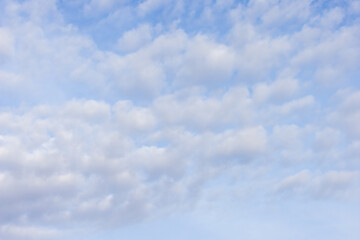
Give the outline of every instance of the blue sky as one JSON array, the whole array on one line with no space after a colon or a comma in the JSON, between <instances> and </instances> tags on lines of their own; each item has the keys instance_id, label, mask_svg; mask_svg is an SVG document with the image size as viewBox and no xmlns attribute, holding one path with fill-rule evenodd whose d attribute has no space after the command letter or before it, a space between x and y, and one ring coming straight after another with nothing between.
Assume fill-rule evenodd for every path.
<instances>
[{"instance_id":1,"label":"blue sky","mask_svg":"<svg viewBox=\"0 0 360 240\"><path fill-rule=\"evenodd\" d=\"M0 0L0 239L12 240L33 239L115 240L180 239L238 240L283 239L359 239L360 235L360 124L360 1L270 0L201 0L197 1L173 0L138 0L30 0L24 1Z\"/></svg>"}]
</instances>

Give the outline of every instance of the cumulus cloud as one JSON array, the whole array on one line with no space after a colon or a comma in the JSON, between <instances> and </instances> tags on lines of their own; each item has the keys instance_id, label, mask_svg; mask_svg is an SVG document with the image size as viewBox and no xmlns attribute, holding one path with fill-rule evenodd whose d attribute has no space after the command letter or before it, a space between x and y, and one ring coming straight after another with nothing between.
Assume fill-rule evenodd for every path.
<instances>
[{"instance_id":1,"label":"cumulus cloud","mask_svg":"<svg viewBox=\"0 0 360 240\"><path fill-rule=\"evenodd\" d=\"M194 130L204 130L214 128L222 128L228 124L241 125L247 125L251 120L254 114L252 107L253 103L249 95L249 91L245 88L233 88L223 94L219 97L205 97L197 90L186 92L178 92L174 94L160 97L154 102L154 110L160 116L162 121L167 124L171 124L185 126ZM219 116L223 116L220 119Z\"/></svg>"},{"instance_id":2,"label":"cumulus cloud","mask_svg":"<svg viewBox=\"0 0 360 240\"><path fill-rule=\"evenodd\" d=\"M181 84L189 85L206 84L207 86L224 84L224 82L230 78L233 72L233 68L235 57L231 50L226 46L214 43L210 40L203 36L199 35L189 42L183 61L183 64L180 68L177 74L176 84L183 85Z\"/></svg>"},{"instance_id":3,"label":"cumulus cloud","mask_svg":"<svg viewBox=\"0 0 360 240\"><path fill-rule=\"evenodd\" d=\"M169 197L175 199L167 205L177 204L176 195L181 200L191 197L187 191L200 191L200 187L192 186L198 174L188 176L187 173L201 164L210 165L218 159L233 159L242 163L246 163L264 153L266 149L266 131L261 126L223 132L218 134L206 133L185 138L166 146L156 146L160 139L150 139L157 120L162 118L150 108L135 107L128 102L121 101L112 105L92 100L72 100L54 109L47 106L37 106L21 115L8 112L1 114L2 130L7 132L1 137L0 160L4 170L1 174L1 199L4 215L3 223L20 221L23 211L36 223L73 221L87 218L87 221L109 217L121 222L126 220L115 215L132 214L132 218L142 218L152 211L166 207L166 205L158 205ZM202 161L190 163L193 158L212 160L209 163ZM136 134L147 134L149 138L138 139ZM134 216L133 208L143 209ZM130 202L137 200L136 207ZM74 210L69 211L69 203ZM167 193L167 188L174 189ZM13 211L8 211L11 204ZM167 131L162 128L156 131ZM161 191L155 197L156 191ZM197 143L197 147L190 144Z\"/></svg>"},{"instance_id":4,"label":"cumulus cloud","mask_svg":"<svg viewBox=\"0 0 360 240\"><path fill-rule=\"evenodd\" d=\"M265 208L265 201L297 204L322 202L342 206L359 201L359 103L358 79L360 75L358 64L360 58L358 3L354 1L324 3L320 1L267 1L255 0L247 2L226 1L175 1L149 0L143 1L81 0L72 2L31 0L23 1L6 0L0 11L0 198L0 239L56 239L71 231L111 229L152 218L224 204L223 199L258 204Z\"/></svg>"},{"instance_id":5,"label":"cumulus cloud","mask_svg":"<svg viewBox=\"0 0 360 240\"><path fill-rule=\"evenodd\" d=\"M152 40L152 32L153 30L151 26L144 24L146 25L142 25L135 29L130 30L124 33L122 37L118 39L117 45L120 50L125 52L137 50L138 48Z\"/></svg>"},{"instance_id":6,"label":"cumulus cloud","mask_svg":"<svg viewBox=\"0 0 360 240\"><path fill-rule=\"evenodd\" d=\"M271 101L280 102L289 99L295 95L299 88L297 79L278 79L278 80L271 84L272 85L262 84L257 84L254 89L254 96L255 100L260 102Z\"/></svg>"},{"instance_id":7,"label":"cumulus cloud","mask_svg":"<svg viewBox=\"0 0 360 240\"><path fill-rule=\"evenodd\" d=\"M213 158L218 159L230 158L231 159L236 159L241 162L246 161L250 158L265 152L267 145L267 141L266 132L264 128L260 126L256 127L235 131L227 131L221 134L207 137L210 143L205 149L210 149L208 154Z\"/></svg>"},{"instance_id":8,"label":"cumulus cloud","mask_svg":"<svg viewBox=\"0 0 360 240\"><path fill-rule=\"evenodd\" d=\"M114 109L116 116L118 126L124 131L144 131L153 129L157 123L157 119L154 114L150 109L133 106L131 102L127 101L120 101L115 104Z\"/></svg>"}]
</instances>

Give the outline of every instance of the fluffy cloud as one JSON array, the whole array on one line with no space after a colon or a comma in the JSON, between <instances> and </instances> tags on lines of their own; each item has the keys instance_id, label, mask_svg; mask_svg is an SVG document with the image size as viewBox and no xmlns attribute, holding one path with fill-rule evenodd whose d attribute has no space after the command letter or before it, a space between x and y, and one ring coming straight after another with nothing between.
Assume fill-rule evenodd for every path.
<instances>
[{"instance_id":1,"label":"fluffy cloud","mask_svg":"<svg viewBox=\"0 0 360 240\"><path fill-rule=\"evenodd\" d=\"M218 86L222 84L232 76L235 57L230 48L226 46L214 43L210 40L203 36L199 35L189 42L183 61L183 65L180 68L177 74L176 84L183 85L195 85L200 84L209 86L216 85Z\"/></svg>"},{"instance_id":2,"label":"fluffy cloud","mask_svg":"<svg viewBox=\"0 0 360 240\"><path fill-rule=\"evenodd\" d=\"M298 83L298 81L294 79L278 79L278 80L271 84L272 85L262 84L257 84L254 89L254 97L256 101L261 102L270 101L280 102L289 99L295 95L299 88Z\"/></svg>"},{"instance_id":3,"label":"fluffy cloud","mask_svg":"<svg viewBox=\"0 0 360 240\"><path fill-rule=\"evenodd\" d=\"M136 219L145 217L150 212L178 204L176 199L186 204L186 198L191 198L190 192L195 195L200 189L196 179L201 176L201 172L187 176L187 173L203 165L211 166L215 160L220 165L219 159L233 159L243 164L263 154L267 147L266 132L261 126L215 133L193 134L163 147L156 144L168 136L166 127L155 130L156 119L161 120L161 115L157 115L151 108L140 108L123 101L118 102L112 106L105 103L92 100L85 101L73 100L55 108L47 106L37 106L20 115L8 112L1 114L2 130L5 134L1 137L0 160L3 169L1 176L1 200L4 216L3 223L12 222L21 223L24 211L34 223L55 222L65 223L85 218L89 221L106 218L122 221L126 221L127 217L119 218L117 214ZM159 138L153 138L151 131L158 131ZM158 205L166 201L168 205ZM189 162L194 158L200 161ZM191 146L194 142L198 146ZM174 199L168 202L168 198Z\"/></svg>"},{"instance_id":4,"label":"fluffy cloud","mask_svg":"<svg viewBox=\"0 0 360 240\"><path fill-rule=\"evenodd\" d=\"M205 155L209 154L213 158L218 159L222 161L227 158L235 159L241 162L246 162L249 158L253 157L265 152L267 145L267 141L266 132L263 127L259 126L242 130L232 131L227 131L221 134L213 136L208 136L207 139L209 139L210 144L204 149L209 149L209 152Z\"/></svg>"},{"instance_id":5,"label":"fluffy cloud","mask_svg":"<svg viewBox=\"0 0 360 240\"><path fill-rule=\"evenodd\" d=\"M168 95L160 97L154 102L154 111L161 116L161 120L167 124L173 124L183 126L185 126L194 130L202 130L214 128L222 128L228 124L239 125L247 125L251 120L255 114L252 107L252 100L249 95L249 91L245 88L233 88L218 97L207 97L202 96L201 90L197 91L197 90L186 92L178 92L172 95ZM222 116L220 120L218 116Z\"/></svg>"},{"instance_id":6,"label":"fluffy cloud","mask_svg":"<svg viewBox=\"0 0 360 240\"><path fill-rule=\"evenodd\" d=\"M153 30L151 26L144 24L146 25L142 25L135 29L130 30L124 33L122 37L118 39L118 40L117 44L119 49L126 52L128 51L132 51L136 50L143 45L151 41L152 39L152 32Z\"/></svg>"},{"instance_id":7,"label":"fluffy cloud","mask_svg":"<svg viewBox=\"0 0 360 240\"><path fill-rule=\"evenodd\" d=\"M73 231L116 227L159 216L190 210L208 204L221 205L224 198L261 204L265 201L334 203L342 206L359 200L359 97L358 84L360 51L359 47L358 4L354 1L324 3L320 1L265 1L255 0L244 3L233 1L143 1L81 0L68 3L61 1L6 1L0 11L0 144L0 239L52 239Z\"/></svg>"}]
</instances>

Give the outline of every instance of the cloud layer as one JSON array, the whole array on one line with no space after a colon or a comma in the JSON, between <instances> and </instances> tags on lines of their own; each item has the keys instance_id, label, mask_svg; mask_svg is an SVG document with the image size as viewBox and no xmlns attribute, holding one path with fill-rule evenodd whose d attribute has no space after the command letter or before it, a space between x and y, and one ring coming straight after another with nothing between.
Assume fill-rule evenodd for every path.
<instances>
[{"instance_id":1,"label":"cloud layer","mask_svg":"<svg viewBox=\"0 0 360 240\"><path fill-rule=\"evenodd\" d=\"M335 203L341 206L358 203L360 198L360 135L359 46L360 28L359 21L360 5L358 1L269 1L169 1L149 0L140 2L103 0L55 1L28 0L22 1L0 0L0 199L0 239L55 239L79 231L112 229L160 216L194 211L205 204L225 204L225 200L257 202L262 198L263 204L285 202Z\"/></svg>"}]
</instances>

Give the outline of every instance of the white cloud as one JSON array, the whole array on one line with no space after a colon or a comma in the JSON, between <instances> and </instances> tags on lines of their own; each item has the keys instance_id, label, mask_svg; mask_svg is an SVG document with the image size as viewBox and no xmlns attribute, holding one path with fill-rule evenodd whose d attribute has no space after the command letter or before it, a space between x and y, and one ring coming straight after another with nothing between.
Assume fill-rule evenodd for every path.
<instances>
[{"instance_id":1,"label":"white cloud","mask_svg":"<svg viewBox=\"0 0 360 240\"><path fill-rule=\"evenodd\" d=\"M330 128L326 128L316 133L315 138L314 144L313 145L315 150L318 151L329 151L329 150L334 148L339 145L340 139L340 133L338 130Z\"/></svg>"},{"instance_id":2,"label":"white cloud","mask_svg":"<svg viewBox=\"0 0 360 240\"><path fill-rule=\"evenodd\" d=\"M286 205L290 200L301 205L303 200L344 206L359 200L359 160L359 117L358 64L359 60L357 4L354 0L342 5L332 2L329 6L309 1L251 1L245 4L232 1L144 1L82 0L70 3L35 0L15 2L8 0L0 11L0 61L3 67L0 72L0 239L50 238L84 225L84 233L94 226L95 230L137 222L147 218L206 206L226 204L221 199L248 201L255 205L279 200Z\"/></svg>"},{"instance_id":3,"label":"white cloud","mask_svg":"<svg viewBox=\"0 0 360 240\"><path fill-rule=\"evenodd\" d=\"M21 81L22 81L21 76L18 75L10 72L0 71L0 81L1 87L0 85L0 90L10 90L14 91L14 87L16 90L16 88Z\"/></svg>"},{"instance_id":4,"label":"white cloud","mask_svg":"<svg viewBox=\"0 0 360 240\"><path fill-rule=\"evenodd\" d=\"M354 14L359 13L360 11L360 5L359 1L355 0L351 0L349 5L349 12L353 13Z\"/></svg>"},{"instance_id":5,"label":"white cloud","mask_svg":"<svg viewBox=\"0 0 360 240\"><path fill-rule=\"evenodd\" d=\"M56 229L51 229L39 227L25 226L21 226L10 224L5 225L1 226L0 231L0 236L1 236L6 239L37 239L48 239L59 235L59 231L55 230Z\"/></svg>"},{"instance_id":6,"label":"white cloud","mask_svg":"<svg viewBox=\"0 0 360 240\"><path fill-rule=\"evenodd\" d=\"M322 17L320 21L320 24L326 28L331 28L335 27L340 24L343 20L345 16L345 14L342 8L336 7L335 8L328 10Z\"/></svg>"},{"instance_id":7,"label":"white cloud","mask_svg":"<svg viewBox=\"0 0 360 240\"><path fill-rule=\"evenodd\" d=\"M342 129L351 137L355 138L360 136L360 127L358 123L360 122L360 111L358 106L360 105L360 94L359 90L354 92L350 92L348 96L345 91L346 96L339 96L338 100L340 101L336 109L331 113L327 117L329 122ZM341 95L341 91L340 90L337 95Z\"/></svg>"},{"instance_id":8,"label":"white cloud","mask_svg":"<svg viewBox=\"0 0 360 240\"><path fill-rule=\"evenodd\" d=\"M91 0L91 1L83 6L83 10L86 16L94 16L106 13L107 12L112 10L118 6L123 4L127 2L129 0Z\"/></svg>"},{"instance_id":9,"label":"white cloud","mask_svg":"<svg viewBox=\"0 0 360 240\"><path fill-rule=\"evenodd\" d=\"M89 122L92 121L106 121L110 116L110 106L104 102L99 102L92 100L80 101L76 100L78 101L73 101L69 102L65 105L63 110L62 113L64 117L84 120Z\"/></svg>"},{"instance_id":10,"label":"white cloud","mask_svg":"<svg viewBox=\"0 0 360 240\"><path fill-rule=\"evenodd\" d=\"M267 135L265 129L261 126L257 126L257 127L235 130L226 131L222 133L214 135L205 135L204 139L206 146L203 150L205 156L215 159L215 161L221 161L229 159L241 162L248 162L250 158L256 157L266 152L267 144Z\"/></svg>"},{"instance_id":11,"label":"white cloud","mask_svg":"<svg viewBox=\"0 0 360 240\"><path fill-rule=\"evenodd\" d=\"M121 38L118 39L117 44L118 48L123 52L128 52L137 50L145 44L149 43L152 40L153 36L153 30L151 26L147 24L143 24L134 29L128 31L123 34Z\"/></svg>"},{"instance_id":12,"label":"white cloud","mask_svg":"<svg viewBox=\"0 0 360 240\"><path fill-rule=\"evenodd\" d=\"M159 203L170 197L162 194L169 194L164 192L154 197L156 192L161 191L164 179L170 180L165 188L176 188L177 183L170 179L178 179L183 184L187 184L184 173L187 169L186 161L187 156L178 149L170 147L161 147L146 145L137 140L138 147L132 143L137 136L120 134L133 134L127 129L134 123L134 131L147 129L147 121L141 118L147 114L152 114L149 109L136 107L119 101L113 107L102 102L92 101L73 100L61 106L49 109L45 106L38 106L22 115L6 114L1 114L2 128L8 129L7 133L1 137L0 162L4 168L0 175L2 212L7 216L2 219L3 224L9 221L19 222L23 212L27 212L35 223L42 224L46 222L69 222L85 218L91 222L98 218L118 219L117 215L126 222L128 218L142 218L146 216L149 209L157 209ZM117 127L120 121L125 121L129 126ZM185 192L174 190L173 194L188 194ZM70 205L73 206L73 210L66 214ZM134 199L138 199L137 203L131 203ZM168 205L176 204L176 200ZM119 205L123 207L116 210Z\"/></svg>"},{"instance_id":13,"label":"white cloud","mask_svg":"<svg viewBox=\"0 0 360 240\"><path fill-rule=\"evenodd\" d=\"M169 1L161 0L146 0L142 2L138 5L138 11L140 16L143 16L154 11L155 11L161 7L166 4L168 4Z\"/></svg>"},{"instance_id":14,"label":"white cloud","mask_svg":"<svg viewBox=\"0 0 360 240\"><path fill-rule=\"evenodd\" d=\"M359 172L354 171L350 172L338 171L330 171L325 174L321 176L314 178L314 185L312 194L316 197L322 198L325 197L336 197L341 198L346 197L344 198L351 197L358 197L359 195L358 188L357 190L359 177Z\"/></svg>"},{"instance_id":15,"label":"white cloud","mask_svg":"<svg viewBox=\"0 0 360 240\"><path fill-rule=\"evenodd\" d=\"M292 147L297 148L301 145L303 141L302 138L303 133L301 128L295 125L286 125L278 126L278 125L274 127L273 132L273 137L272 141L275 146L284 147Z\"/></svg>"},{"instance_id":16,"label":"white cloud","mask_svg":"<svg viewBox=\"0 0 360 240\"><path fill-rule=\"evenodd\" d=\"M118 126L125 132L130 131L147 131L152 129L157 125L157 120L153 113L149 109L145 108L141 108L133 106L131 102L127 101L119 101L114 105L113 109L115 113L117 121Z\"/></svg>"},{"instance_id":17,"label":"white cloud","mask_svg":"<svg viewBox=\"0 0 360 240\"><path fill-rule=\"evenodd\" d=\"M7 59L5 58L11 57L14 53L14 39L11 33L8 29L4 28L0 28L0 61L3 62Z\"/></svg>"},{"instance_id":18,"label":"white cloud","mask_svg":"<svg viewBox=\"0 0 360 240\"><path fill-rule=\"evenodd\" d=\"M245 43L246 44L257 40L260 38L259 34L256 29L253 25L249 23L244 21L245 22L236 22L230 31L229 38L232 44L233 45L239 48L243 47Z\"/></svg>"},{"instance_id":19,"label":"white cloud","mask_svg":"<svg viewBox=\"0 0 360 240\"><path fill-rule=\"evenodd\" d=\"M157 99L154 104L154 110L165 124L171 124L185 126L197 131L215 128L222 128L228 124L239 125L245 125L249 123L254 116L252 101L249 96L248 89L239 87L240 88L233 88L218 97L201 97L201 92L193 91L195 92L178 92L172 95L163 96Z\"/></svg>"},{"instance_id":20,"label":"white cloud","mask_svg":"<svg viewBox=\"0 0 360 240\"><path fill-rule=\"evenodd\" d=\"M344 27L336 31L330 33L326 31L321 31L305 28L298 34L301 36L308 39L315 39L318 41L310 42L310 46L306 46L293 57L290 62L293 67L299 69L299 68L314 71L314 76L316 80L328 87L330 83L336 86L347 79L353 74L357 72L355 64L360 58L356 37L359 33L357 27L352 26L348 27ZM338 51L338 49L342 49L342 51Z\"/></svg>"},{"instance_id":21,"label":"white cloud","mask_svg":"<svg viewBox=\"0 0 360 240\"><path fill-rule=\"evenodd\" d=\"M182 175L185 169L185 160L178 157L176 152L172 153L170 149L156 147L152 146L143 146L132 153L126 157L130 163L132 161L135 166L141 170L144 170L146 175L151 179L155 178L159 178L164 175L171 178L177 177Z\"/></svg>"},{"instance_id":22,"label":"white cloud","mask_svg":"<svg viewBox=\"0 0 360 240\"><path fill-rule=\"evenodd\" d=\"M98 211L102 212L108 210L112 207L113 203L113 199L114 199L113 195L110 194L100 199L92 199L81 203L79 207L79 211L82 212L87 212Z\"/></svg>"},{"instance_id":23,"label":"white cloud","mask_svg":"<svg viewBox=\"0 0 360 240\"><path fill-rule=\"evenodd\" d=\"M292 197L309 198L319 199L328 198L345 199L349 198L355 200L356 197L359 197L358 186L359 172L353 171L330 171L320 174L316 174L312 173L307 170L304 170L286 178L279 183L275 187L275 191L283 195Z\"/></svg>"},{"instance_id":24,"label":"white cloud","mask_svg":"<svg viewBox=\"0 0 360 240\"><path fill-rule=\"evenodd\" d=\"M236 68L238 71L238 81L252 81L256 80L258 81L264 79L268 75L270 70L282 66L283 61L288 57L291 52L292 48L291 43L287 37L288 36L283 36L276 38L270 38L267 36L261 36L258 40L252 41L249 38L249 42L244 43L241 48L237 55Z\"/></svg>"},{"instance_id":25,"label":"white cloud","mask_svg":"<svg viewBox=\"0 0 360 240\"><path fill-rule=\"evenodd\" d=\"M234 0L216 0L215 7L216 8L221 9L225 9L230 7L234 4Z\"/></svg>"},{"instance_id":26,"label":"white cloud","mask_svg":"<svg viewBox=\"0 0 360 240\"><path fill-rule=\"evenodd\" d=\"M42 224L46 222L70 222L85 219L91 222L98 218L102 219L109 218L121 222L131 218L144 218L151 212L156 211L181 203L188 204L187 198L195 200L191 195L201 191L198 181L205 182L207 178L200 175L213 165L225 164L234 161L240 164L245 164L265 153L267 149L267 134L263 126L249 127L229 130L218 133L206 132L195 134L180 132L176 134L169 134L168 129L177 130L169 125L165 125L159 129L154 129L155 120L161 118L151 109L134 106L130 102L120 101L111 106L101 101L88 100L73 100L57 107L42 105L26 110L24 114L5 113L1 114L1 127L8 130L1 138L0 161L5 168L1 175L1 202L7 217L3 220L3 224L8 221L19 222L24 211L29 213L34 223ZM249 96L245 89L234 89L224 95L222 102L230 104L238 98ZM186 174L202 165L204 169L189 176ZM158 142L167 140L167 144L163 147L157 146ZM155 131L160 133L158 140L153 138ZM135 197L139 200L135 205L130 204ZM75 209L68 212L70 204ZM200 160L191 163L194 157ZM134 134L142 132L143 136ZM161 205L166 201L168 205Z\"/></svg>"},{"instance_id":27,"label":"white cloud","mask_svg":"<svg viewBox=\"0 0 360 240\"><path fill-rule=\"evenodd\" d=\"M276 191L281 192L289 192L297 194L301 194L306 190L306 186L311 179L311 178L310 174L308 170L304 170L300 172L286 178L279 183L276 187Z\"/></svg>"},{"instance_id":28,"label":"white cloud","mask_svg":"<svg viewBox=\"0 0 360 240\"><path fill-rule=\"evenodd\" d=\"M305 97L291 101L282 105L278 108L278 112L285 115L289 114L293 112L300 113L298 112L306 110L312 107L315 103L314 97L312 96L305 96Z\"/></svg>"},{"instance_id":29,"label":"white cloud","mask_svg":"<svg viewBox=\"0 0 360 240\"><path fill-rule=\"evenodd\" d=\"M48 22L46 23L51 23L55 22L62 21L62 17L58 10L56 6L56 0L42 1L44 0L34 0L30 1L26 1L22 3L16 7L12 8L8 8L8 10L15 10L15 12L9 12L13 14L16 12L17 16L21 16L21 13L25 13L23 16L29 15L28 16L34 24L35 23L42 24Z\"/></svg>"},{"instance_id":30,"label":"white cloud","mask_svg":"<svg viewBox=\"0 0 360 240\"><path fill-rule=\"evenodd\" d=\"M298 82L296 79L284 78L286 79L279 79L270 85L262 83L260 84L255 85L254 90L254 97L255 101L262 102L270 101L271 102L281 102L285 100L287 100L291 98L296 94L299 89Z\"/></svg>"},{"instance_id":31,"label":"white cloud","mask_svg":"<svg viewBox=\"0 0 360 240\"><path fill-rule=\"evenodd\" d=\"M270 142L273 148L273 158L287 166L295 166L298 164L302 164L307 162L313 160L314 156L312 149L310 149L308 145L312 140L313 136L314 128L313 126L307 126L301 127L292 123L291 125L275 125L272 132L269 142Z\"/></svg>"},{"instance_id":32,"label":"white cloud","mask_svg":"<svg viewBox=\"0 0 360 240\"><path fill-rule=\"evenodd\" d=\"M218 44L201 35L198 35L188 43L183 62L176 75L176 80L175 84L180 85L198 85L217 86L223 84L231 78L233 71L235 56L230 48L224 45Z\"/></svg>"},{"instance_id":33,"label":"white cloud","mask_svg":"<svg viewBox=\"0 0 360 240\"><path fill-rule=\"evenodd\" d=\"M261 17L265 26L271 26L269 27L277 26L275 27L283 26L285 22L290 25L295 21L303 22L307 20L310 14L310 8L311 0L295 0L297 1L290 0L285 1L270 1L270 6L272 7L267 8L265 13ZM263 1L253 1L258 3Z\"/></svg>"}]
</instances>

